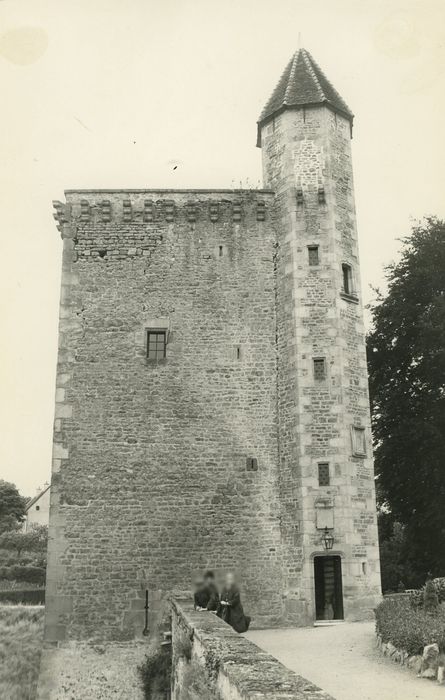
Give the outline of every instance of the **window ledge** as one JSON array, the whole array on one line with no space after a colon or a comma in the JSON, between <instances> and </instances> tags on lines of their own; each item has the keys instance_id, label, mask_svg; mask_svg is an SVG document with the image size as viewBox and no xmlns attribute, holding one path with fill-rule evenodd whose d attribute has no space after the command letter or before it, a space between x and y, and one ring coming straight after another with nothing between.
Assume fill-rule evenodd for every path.
<instances>
[{"instance_id":1,"label":"window ledge","mask_svg":"<svg viewBox=\"0 0 445 700\"><path fill-rule=\"evenodd\" d=\"M359 302L357 295L353 294L348 294L342 291L341 293L340 291L340 297L346 301L350 303L358 304Z\"/></svg>"}]
</instances>

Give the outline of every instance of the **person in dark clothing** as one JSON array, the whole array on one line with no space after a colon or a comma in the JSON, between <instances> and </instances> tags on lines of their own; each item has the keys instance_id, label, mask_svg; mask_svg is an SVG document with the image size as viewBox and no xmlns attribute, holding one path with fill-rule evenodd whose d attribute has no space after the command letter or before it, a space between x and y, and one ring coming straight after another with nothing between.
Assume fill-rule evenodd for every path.
<instances>
[{"instance_id":1,"label":"person in dark clothing","mask_svg":"<svg viewBox=\"0 0 445 700\"><path fill-rule=\"evenodd\" d=\"M213 612L217 612L219 608L220 600L218 589L215 582L215 577L213 572L208 570L204 575L204 584L205 588L208 593L208 602L206 608L209 611Z\"/></svg>"},{"instance_id":2,"label":"person in dark clothing","mask_svg":"<svg viewBox=\"0 0 445 700\"><path fill-rule=\"evenodd\" d=\"M209 599L208 591L206 590L203 577L195 578L195 582L194 584L195 588L194 597L194 606L195 610L202 610L206 609Z\"/></svg>"},{"instance_id":3,"label":"person in dark clothing","mask_svg":"<svg viewBox=\"0 0 445 700\"><path fill-rule=\"evenodd\" d=\"M196 580L195 584L194 605L195 609L201 611L205 610L215 612L219 609L219 594L215 583L213 571L206 571L203 577Z\"/></svg>"},{"instance_id":4,"label":"person in dark clothing","mask_svg":"<svg viewBox=\"0 0 445 700\"><path fill-rule=\"evenodd\" d=\"M235 630L239 633L246 632L250 624L251 618L245 615L241 601L239 589L236 584L234 575L231 573L226 574L226 582L221 594L219 616Z\"/></svg>"}]
</instances>

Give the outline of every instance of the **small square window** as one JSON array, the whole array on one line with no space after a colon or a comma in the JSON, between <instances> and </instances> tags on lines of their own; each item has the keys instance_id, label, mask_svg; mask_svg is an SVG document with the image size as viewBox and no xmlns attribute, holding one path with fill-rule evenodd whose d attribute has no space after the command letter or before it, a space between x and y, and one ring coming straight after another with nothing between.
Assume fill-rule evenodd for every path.
<instances>
[{"instance_id":1,"label":"small square window","mask_svg":"<svg viewBox=\"0 0 445 700\"><path fill-rule=\"evenodd\" d=\"M318 464L318 478L319 486L329 486L330 482L329 463L322 462Z\"/></svg>"},{"instance_id":2,"label":"small square window","mask_svg":"<svg viewBox=\"0 0 445 700\"><path fill-rule=\"evenodd\" d=\"M36 507L36 511L39 511L40 510L40 506L38 504Z\"/></svg>"},{"instance_id":3,"label":"small square window","mask_svg":"<svg viewBox=\"0 0 445 700\"><path fill-rule=\"evenodd\" d=\"M365 428L357 426L352 426L352 447L353 455L358 456L366 456L366 441Z\"/></svg>"},{"instance_id":4,"label":"small square window","mask_svg":"<svg viewBox=\"0 0 445 700\"><path fill-rule=\"evenodd\" d=\"M354 295L352 272L351 265L345 263L342 264L343 286L343 292L348 295Z\"/></svg>"},{"instance_id":5,"label":"small square window","mask_svg":"<svg viewBox=\"0 0 445 700\"><path fill-rule=\"evenodd\" d=\"M166 331L147 331L147 358L154 361L166 358Z\"/></svg>"},{"instance_id":6,"label":"small square window","mask_svg":"<svg viewBox=\"0 0 445 700\"><path fill-rule=\"evenodd\" d=\"M311 266L315 266L319 265L319 246L315 245L310 245L312 246L308 246L308 257L309 265Z\"/></svg>"},{"instance_id":7,"label":"small square window","mask_svg":"<svg viewBox=\"0 0 445 700\"><path fill-rule=\"evenodd\" d=\"M317 381L322 381L326 379L326 364L324 358L313 358L313 365L314 379Z\"/></svg>"}]
</instances>

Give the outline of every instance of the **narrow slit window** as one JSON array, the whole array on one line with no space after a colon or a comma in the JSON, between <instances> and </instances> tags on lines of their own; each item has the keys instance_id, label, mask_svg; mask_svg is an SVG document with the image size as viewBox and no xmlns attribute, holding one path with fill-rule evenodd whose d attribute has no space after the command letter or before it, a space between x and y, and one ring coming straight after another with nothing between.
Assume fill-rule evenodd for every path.
<instances>
[{"instance_id":1,"label":"narrow slit window","mask_svg":"<svg viewBox=\"0 0 445 700\"><path fill-rule=\"evenodd\" d=\"M329 463L324 462L318 464L318 480L319 486L330 486L330 480Z\"/></svg>"},{"instance_id":2,"label":"narrow slit window","mask_svg":"<svg viewBox=\"0 0 445 700\"><path fill-rule=\"evenodd\" d=\"M313 367L314 379L317 381L322 381L326 379L326 367L325 358L313 358Z\"/></svg>"},{"instance_id":3,"label":"narrow slit window","mask_svg":"<svg viewBox=\"0 0 445 700\"><path fill-rule=\"evenodd\" d=\"M166 358L166 332L156 331L147 331L147 358L150 360L158 360Z\"/></svg>"},{"instance_id":4,"label":"narrow slit window","mask_svg":"<svg viewBox=\"0 0 445 700\"><path fill-rule=\"evenodd\" d=\"M319 246L315 245L310 245L312 246L308 246L308 257L309 265L311 266L315 266L319 265Z\"/></svg>"},{"instance_id":5,"label":"narrow slit window","mask_svg":"<svg viewBox=\"0 0 445 700\"><path fill-rule=\"evenodd\" d=\"M347 263L342 264L343 286L343 290L345 294L350 295L354 293L353 287L352 270L351 266Z\"/></svg>"}]
</instances>

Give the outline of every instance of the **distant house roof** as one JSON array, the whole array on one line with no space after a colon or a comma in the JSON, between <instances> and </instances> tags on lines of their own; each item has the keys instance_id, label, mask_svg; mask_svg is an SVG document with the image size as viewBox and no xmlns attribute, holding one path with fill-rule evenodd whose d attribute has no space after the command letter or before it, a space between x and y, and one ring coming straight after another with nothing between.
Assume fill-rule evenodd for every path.
<instances>
[{"instance_id":1,"label":"distant house roof","mask_svg":"<svg viewBox=\"0 0 445 700\"><path fill-rule=\"evenodd\" d=\"M288 63L277 85L261 114L258 121L258 140L257 145L261 146L261 138L260 131L263 124L286 109L298 109L310 105L325 104L335 111L349 119L352 125L354 115L343 99L335 89L308 51L304 49L298 49Z\"/></svg>"},{"instance_id":2,"label":"distant house roof","mask_svg":"<svg viewBox=\"0 0 445 700\"><path fill-rule=\"evenodd\" d=\"M50 484L46 486L37 494L26 503L26 513L50 488Z\"/></svg>"}]
</instances>

